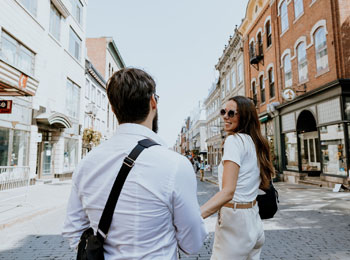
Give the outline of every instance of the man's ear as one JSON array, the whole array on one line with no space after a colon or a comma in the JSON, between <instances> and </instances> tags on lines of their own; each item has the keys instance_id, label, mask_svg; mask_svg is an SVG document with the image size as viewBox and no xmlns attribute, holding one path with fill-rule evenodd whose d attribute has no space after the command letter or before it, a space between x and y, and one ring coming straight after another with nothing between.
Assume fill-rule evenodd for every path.
<instances>
[{"instance_id":1,"label":"man's ear","mask_svg":"<svg viewBox=\"0 0 350 260\"><path fill-rule=\"evenodd\" d=\"M152 95L150 101L151 108L154 110L157 109L157 103L155 99L154 95Z\"/></svg>"}]
</instances>

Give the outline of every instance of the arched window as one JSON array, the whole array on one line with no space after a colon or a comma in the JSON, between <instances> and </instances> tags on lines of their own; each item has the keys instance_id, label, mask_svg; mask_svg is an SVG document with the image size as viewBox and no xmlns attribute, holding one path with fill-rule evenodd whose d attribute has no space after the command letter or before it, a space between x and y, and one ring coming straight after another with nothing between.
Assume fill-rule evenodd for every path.
<instances>
[{"instance_id":1,"label":"arched window","mask_svg":"<svg viewBox=\"0 0 350 260\"><path fill-rule=\"evenodd\" d=\"M261 33L260 31L257 36L258 51L259 53L257 54L261 56L262 54L263 56L263 43Z\"/></svg>"},{"instance_id":2,"label":"arched window","mask_svg":"<svg viewBox=\"0 0 350 260\"><path fill-rule=\"evenodd\" d=\"M250 58L255 57L255 46L254 41L251 41L249 45L249 48Z\"/></svg>"},{"instance_id":3,"label":"arched window","mask_svg":"<svg viewBox=\"0 0 350 260\"><path fill-rule=\"evenodd\" d=\"M265 26L266 33L267 47L269 47L272 43L272 39L271 26L270 21L268 21Z\"/></svg>"},{"instance_id":4,"label":"arched window","mask_svg":"<svg viewBox=\"0 0 350 260\"><path fill-rule=\"evenodd\" d=\"M268 71L269 88L270 98L276 97L275 96L274 80L273 68L270 68Z\"/></svg>"},{"instance_id":5,"label":"arched window","mask_svg":"<svg viewBox=\"0 0 350 260\"><path fill-rule=\"evenodd\" d=\"M235 67L233 67L231 73L231 77L232 89L235 89L236 87L236 78Z\"/></svg>"},{"instance_id":6,"label":"arched window","mask_svg":"<svg viewBox=\"0 0 350 260\"><path fill-rule=\"evenodd\" d=\"M256 83L254 80L252 83L252 94L255 105L257 105L257 94Z\"/></svg>"},{"instance_id":7,"label":"arched window","mask_svg":"<svg viewBox=\"0 0 350 260\"><path fill-rule=\"evenodd\" d=\"M288 10L286 1L284 1L281 5L280 9L281 17L281 27L282 33L286 31L287 30L289 26L288 15Z\"/></svg>"},{"instance_id":8,"label":"arched window","mask_svg":"<svg viewBox=\"0 0 350 260\"><path fill-rule=\"evenodd\" d=\"M303 5L303 0L294 0L294 4L295 18L296 19L304 12Z\"/></svg>"},{"instance_id":9,"label":"arched window","mask_svg":"<svg viewBox=\"0 0 350 260\"><path fill-rule=\"evenodd\" d=\"M283 62L284 70L284 77L285 87L291 87L292 85L292 74L291 65L290 56L288 53L284 58Z\"/></svg>"},{"instance_id":10,"label":"arched window","mask_svg":"<svg viewBox=\"0 0 350 260\"><path fill-rule=\"evenodd\" d=\"M264 77L262 74L259 78L260 91L261 97L260 96L261 100L261 103L265 103L266 98L265 97L265 90Z\"/></svg>"},{"instance_id":11,"label":"arched window","mask_svg":"<svg viewBox=\"0 0 350 260\"><path fill-rule=\"evenodd\" d=\"M227 74L226 79L226 93L229 93L230 91L230 74Z\"/></svg>"},{"instance_id":12,"label":"arched window","mask_svg":"<svg viewBox=\"0 0 350 260\"><path fill-rule=\"evenodd\" d=\"M315 33L315 46L316 58L317 72L323 71L324 70L328 68L328 57L327 44L325 31L324 27L320 27Z\"/></svg>"},{"instance_id":13,"label":"arched window","mask_svg":"<svg viewBox=\"0 0 350 260\"><path fill-rule=\"evenodd\" d=\"M297 48L298 62L298 68L299 78L299 82L303 82L307 80L308 76L308 68L306 50L306 46L304 42L303 42L299 44Z\"/></svg>"}]
</instances>

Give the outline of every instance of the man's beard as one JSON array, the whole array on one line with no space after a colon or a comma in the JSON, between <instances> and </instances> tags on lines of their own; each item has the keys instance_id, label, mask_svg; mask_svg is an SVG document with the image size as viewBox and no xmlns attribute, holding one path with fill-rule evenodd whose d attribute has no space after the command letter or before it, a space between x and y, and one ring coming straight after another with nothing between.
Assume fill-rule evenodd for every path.
<instances>
[{"instance_id":1,"label":"man's beard","mask_svg":"<svg viewBox=\"0 0 350 260\"><path fill-rule=\"evenodd\" d=\"M158 131L158 111L157 109L156 114L152 122L152 129L156 134Z\"/></svg>"}]
</instances>

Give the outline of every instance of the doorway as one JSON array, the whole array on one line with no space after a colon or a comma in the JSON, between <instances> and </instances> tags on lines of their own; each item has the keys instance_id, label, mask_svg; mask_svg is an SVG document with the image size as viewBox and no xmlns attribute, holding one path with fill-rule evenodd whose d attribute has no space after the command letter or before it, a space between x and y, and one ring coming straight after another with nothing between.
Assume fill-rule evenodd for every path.
<instances>
[{"instance_id":1,"label":"doorway","mask_svg":"<svg viewBox=\"0 0 350 260\"><path fill-rule=\"evenodd\" d=\"M302 172L306 172L310 176L319 176L321 171L320 152L320 146L319 135L317 130L316 121L312 113L312 112L305 110L300 113L298 118L297 125L298 138L299 156L300 157L299 164L299 168Z\"/></svg>"},{"instance_id":2,"label":"doorway","mask_svg":"<svg viewBox=\"0 0 350 260\"><path fill-rule=\"evenodd\" d=\"M52 140L52 133L48 131L39 131L39 132L42 136L42 142L38 143L37 169L38 177L41 178L49 178L53 176L53 158L54 144Z\"/></svg>"}]
</instances>

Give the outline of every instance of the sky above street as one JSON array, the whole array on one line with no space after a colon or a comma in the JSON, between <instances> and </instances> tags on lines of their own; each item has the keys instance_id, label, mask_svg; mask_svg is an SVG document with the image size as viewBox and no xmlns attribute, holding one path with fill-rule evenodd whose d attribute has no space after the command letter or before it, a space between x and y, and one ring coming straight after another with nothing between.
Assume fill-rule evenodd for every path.
<instances>
[{"instance_id":1,"label":"sky above street","mask_svg":"<svg viewBox=\"0 0 350 260\"><path fill-rule=\"evenodd\" d=\"M247 0L142 0L89 0L88 5L87 28L87 37L95 37L108 36L113 38L127 67L136 67L145 70L153 76L157 85L157 93L160 97L158 109L159 113L159 134L169 146L173 146L180 131L185 119L196 106L200 100L204 100L208 96L208 91L218 74L214 69L230 37L234 32L235 25L239 26L246 13Z\"/></svg>"}]
</instances>

